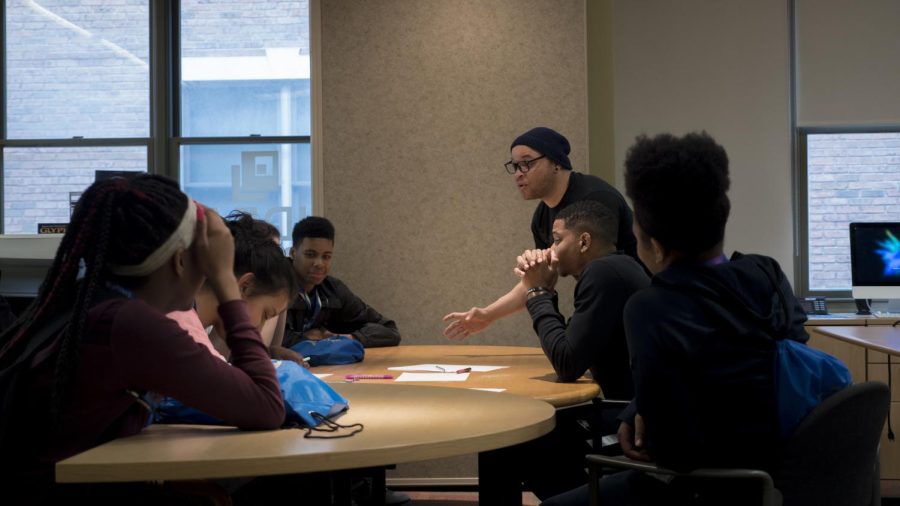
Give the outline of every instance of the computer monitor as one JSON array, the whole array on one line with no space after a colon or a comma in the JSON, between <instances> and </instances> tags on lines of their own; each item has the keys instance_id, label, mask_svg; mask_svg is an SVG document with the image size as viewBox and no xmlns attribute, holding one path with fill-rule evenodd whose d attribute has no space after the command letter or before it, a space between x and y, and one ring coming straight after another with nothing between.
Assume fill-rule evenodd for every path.
<instances>
[{"instance_id":1,"label":"computer monitor","mask_svg":"<svg viewBox=\"0 0 900 506\"><path fill-rule=\"evenodd\" d=\"M893 299L900 300L900 222L881 222L877 223L849 223L852 284L852 294L855 299Z\"/></svg>"}]
</instances>

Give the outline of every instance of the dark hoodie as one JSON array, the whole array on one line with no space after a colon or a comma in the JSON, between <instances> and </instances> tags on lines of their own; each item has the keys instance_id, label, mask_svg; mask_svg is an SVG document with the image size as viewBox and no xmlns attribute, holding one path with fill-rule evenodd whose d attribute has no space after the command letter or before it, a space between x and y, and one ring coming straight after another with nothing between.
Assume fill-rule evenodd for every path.
<instances>
[{"instance_id":1,"label":"dark hoodie","mask_svg":"<svg viewBox=\"0 0 900 506\"><path fill-rule=\"evenodd\" d=\"M314 288L322 305L313 322L308 322L307 305L302 296L297 296L288 311L283 346L290 347L301 341L306 339L303 334L307 328L324 329L336 334L350 334L366 348L397 346L401 339L397 326L393 320L387 319L357 296L341 281L331 276L327 276L322 282Z\"/></svg>"},{"instance_id":2,"label":"dark hoodie","mask_svg":"<svg viewBox=\"0 0 900 506\"><path fill-rule=\"evenodd\" d=\"M635 406L646 422L645 444L652 457L663 466L681 470L715 466L769 469L776 455L779 436L773 377L775 345L773 337L805 342L809 339L803 327L807 317L792 292L789 282L775 260L764 256L735 253L730 261L715 265L684 263L674 265L654 276L650 287L634 295L626 305L624 318L635 386Z\"/></svg>"}]
</instances>

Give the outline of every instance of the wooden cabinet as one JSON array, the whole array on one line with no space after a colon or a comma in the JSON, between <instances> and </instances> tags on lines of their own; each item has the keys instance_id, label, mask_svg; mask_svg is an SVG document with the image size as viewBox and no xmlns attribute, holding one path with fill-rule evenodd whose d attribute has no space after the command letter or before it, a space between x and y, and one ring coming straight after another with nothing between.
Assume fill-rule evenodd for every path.
<instances>
[{"instance_id":1,"label":"wooden cabinet","mask_svg":"<svg viewBox=\"0 0 900 506\"><path fill-rule=\"evenodd\" d=\"M900 480L900 440L888 440L888 426L886 422L881 439L881 475L882 479ZM893 427L896 435L898 431L897 425L900 421L900 388L897 382L900 378L900 357L892 357L890 366L892 382L890 415L889 422ZM888 384L888 364L884 353L876 353L881 357L885 357L885 362L868 362L867 367L867 376L869 381L878 381ZM870 356L876 352L869 352Z\"/></svg>"},{"instance_id":2,"label":"wooden cabinet","mask_svg":"<svg viewBox=\"0 0 900 506\"><path fill-rule=\"evenodd\" d=\"M888 384L888 354L866 349L859 345L837 339L823 334L815 330L815 326L823 326L814 321L806 326L810 336L809 345L826 352L840 359L848 366L854 382L879 381ZM898 438L892 441L887 438L888 428L887 422L882 433L880 452L882 491L883 496L900 496L900 356L890 356L890 364L892 389L891 396L890 419ZM860 326L877 325L886 323L873 317L872 321L863 321ZM896 320L890 319L888 326ZM844 322L843 325L854 325Z\"/></svg>"}]
</instances>

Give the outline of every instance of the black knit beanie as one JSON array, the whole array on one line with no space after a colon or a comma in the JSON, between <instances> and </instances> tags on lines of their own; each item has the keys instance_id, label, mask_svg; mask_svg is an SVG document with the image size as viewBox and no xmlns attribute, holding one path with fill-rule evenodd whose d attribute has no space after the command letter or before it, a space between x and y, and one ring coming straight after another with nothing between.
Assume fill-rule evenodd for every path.
<instances>
[{"instance_id":1,"label":"black knit beanie","mask_svg":"<svg viewBox=\"0 0 900 506\"><path fill-rule=\"evenodd\" d=\"M570 145L567 139L559 133L549 128L543 127L536 127L524 133L515 139L511 145L510 149L518 145L524 145L529 147L540 153L566 169L573 170L568 157L570 150Z\"/></svg>"}]
</instances>

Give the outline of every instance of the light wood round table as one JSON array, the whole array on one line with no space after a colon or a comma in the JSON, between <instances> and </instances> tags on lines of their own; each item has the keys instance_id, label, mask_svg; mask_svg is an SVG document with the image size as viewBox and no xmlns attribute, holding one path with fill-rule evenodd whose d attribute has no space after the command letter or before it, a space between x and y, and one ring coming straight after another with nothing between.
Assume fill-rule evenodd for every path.
<instances>
[{"instance_id":1,"label":"light wood round table","mask_svg":"<svg viewBox=\"0 0 900 506\"><path fill-rule=\"evenodd\" d=\"M409 384L455 388L502 388L508 393L545 401L556 407L566 407L589 401L602 393L597 383L586 377L570 383L560 382L551 364L539 347L461 345L402 345L396 347L374 348L366 349L364 361L354 364L316 367L311 369L314 373L329 373L333 375L324 379L329 382L342 382L346 374L370 374L399 376L402 372L389 370L389 367L430 364L489 365L509 367L488 372L472 372L465 382L429 382L399 383L389 380L364 380L365 383L388 383L395 385Z\"/></svg>"},{"instance_id":2,"label":"light wood round table","mask_svg":"<svg viewBox=\"0 0 900 506\"><path fill-rule=\"evenodd\" d=\"M164 480L188 480L299 473L370 467L483 452L532 440L549 432L554 426L554 408L547 403L521 397L471 390L402 385L362 384L333 384L350 402L350 410L338 420L341 424L364 423L365 429L352 437L339 439L306 439L301 429L247 432L228 427L172 425L153 425L138 435L113 441L57 463L56 481L62 483L115 482Z\"/></svg>"}]
</instances>

